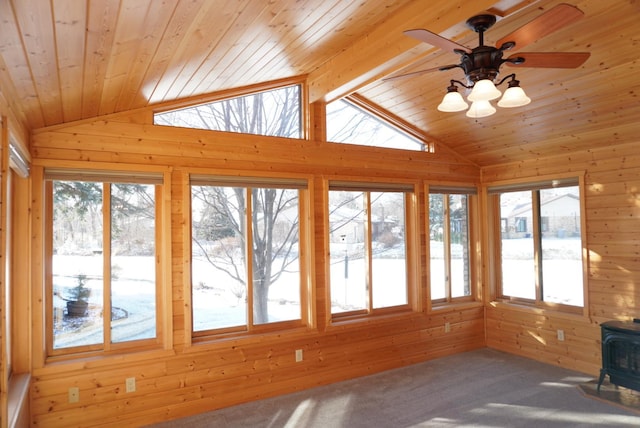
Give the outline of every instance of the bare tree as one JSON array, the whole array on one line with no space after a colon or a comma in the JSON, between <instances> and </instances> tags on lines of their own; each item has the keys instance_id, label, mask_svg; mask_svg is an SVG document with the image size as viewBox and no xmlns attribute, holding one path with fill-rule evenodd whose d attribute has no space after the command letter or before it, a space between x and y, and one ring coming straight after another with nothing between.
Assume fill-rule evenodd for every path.
<instances>
[{"instance_id":1,"label":"bare tree","mask_svg":"<svg viewBox=\"0 0 640 428\"><path fill-rule=\"evenodd\" d=\"M270 321L268 312L269 290L272 284L298 260L298 224L297 191L292 190L256 187L240 187L192 186L193 192L192 197L202 204L199 218L193 220L193 244L197 251L212 267L225 274L241 287L230 286L240 301L250 279L253 301L254 323L265 323ZM301 137L300 92L296 86L211 103L156 115L155 124L251 134L297 138ZM387 126L372 122L370 117L360 114L346 119L336 138L340 141L348 141L355 135L364 133L371 136ZM247 278L248 267L245 248L250 245L252 279ZM340 121L344 112L339 110L334 117ZM244 222L250 222L250 228Z\"/></svg>"},{"instance_id":2,"label":"bare tree","mask_svg":"<svg viewBox=\"0 0 640 428\"><path fill-rule=\"evenodd\" d=\"M268 305L269 288L289 266L296 262L298 255L296 249L298 238L297 191L257 187L240 187L194 186L193 196L203 204L202 217L194 221L194 231L193 242L201 254L215 269L223 272L243 287L232 290L239 300L247 287L247 252L241 250L250 242L254 323L269 323ZM157 124L263 135L287 137L297 137L301 136L300 102L299 87L295 86L221 101L155 116ZM289 219L284 218L285 212L296 209L296 213ZM248 207L248 198L251 198L250 218L245 218ZM251 223L251 236L247 235L247 220ZM206 245L214 238L215 245Z\"/></svg>"},{"instance_id":3,"label":"bare tree","mask_svg":"<svg viewBox=\"0 0 640 428\"><path fill-rule=\"evenodd\" d=\"M193 244L197 247L199 252L212 267L224 273L243 287L232 287L231 291L239 299L243 296L247 288L246 274L248 270L247 252L243 250L249 241L251 245L251 261L254 323L269 323L268 304L269 288L288 268L298 260L297 246L298 242L298 191L283 189L204 186L193 186L192 194L203 206L201 217L193 220ZM251 235L248 234L247 220L251 222ZM251 207L249 212L247 201L251 197ZM251 214L250 219L246 218L247 211Z\"/></svg>"}]
</instances>

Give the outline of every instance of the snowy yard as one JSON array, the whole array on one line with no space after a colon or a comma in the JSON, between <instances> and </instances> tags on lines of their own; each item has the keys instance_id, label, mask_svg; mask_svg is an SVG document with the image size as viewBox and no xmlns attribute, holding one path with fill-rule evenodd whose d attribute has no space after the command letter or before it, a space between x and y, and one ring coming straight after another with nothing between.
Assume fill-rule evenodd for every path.
<instances>
[{"instance_id":1,"label":"snowy yard","mask_svg":"<svg viewBox=\"0 0 640 428\"><path fill-rule=\"evenodd\" d=\"M115 311L111 338L115 342L155 337L155 257L113 257L116 277L113 282L111 301ZM65 301L59 297L54 298L55 348L102 342L103 329L102 255L80 256L55 255L54 260L54 290L65 297L66 289L74 286L80 273L88 276L87 286L92 289L89 316L73 320L65 315ZM234 284L227 275L202 260L194 260L192 278L195 285L193 293L194 330L245 325L247 316L244 295L237 297L238 284ZM580 239L546 239L545 252L554 255L552 260L544 260L546 290L554 291L545 295L545 300L582 305ZM350 257L345 268L344 249L334 245L330 266L332 312L338 312L359 307L366 301L365 279L367 274L363 258ZM388 306L407 302L404 290L406 267L400 251L392 250L375 256L373 272L374 305ZM503 241L504 252L510 256L504 259L505 292L515 296L531 298L530 292L534 274L531 263L531 239L514 239ZM269 314L272 320L300 319L299 273L285 273L271 286L269 294ZM442 263L438 262L437 242L432 247L433 270L430 277L433 282L444 281ZM453 249L453 270L462 271L461 251ZM580 272L579 279L570 272Z\"/></svg>"},{"instance_id":2,"label":"snowy yard","mask_svg":"<svg viewBox=\"0 0 640 428\"><path fill-rule=\"evenodd\" d=\"M53 269L56 274L53 279L54 289L54 328L55 332L54 343L55 348L99 343L103 342L103 317L104 299L102 284L103 258L101 254L90 256L54 255ZM155 257L133 256L125 257L113 256L114 276L112 283L111 303L113 316L112 341L116 342L155 337L156 322L155 317ZM66 301L62 298L68 297L68 290L76 285L79 273L87 276L86 286L91 290L89 301L89 316L76 318L65 316Z\"/></svg>"}]
</instances>

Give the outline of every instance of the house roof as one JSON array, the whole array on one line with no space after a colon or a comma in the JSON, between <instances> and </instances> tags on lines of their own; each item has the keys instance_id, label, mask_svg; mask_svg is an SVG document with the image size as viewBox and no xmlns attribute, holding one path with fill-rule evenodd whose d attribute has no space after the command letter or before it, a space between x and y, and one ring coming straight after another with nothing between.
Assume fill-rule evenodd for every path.
<instances>
[{"instance_id":1,"label":"house roof","mask_svg":"<svg viewBox=\"0 0 640 428\"><path fill-rule=\"evenodd\" d=\"M613 143L637 141L640 83L637 77L640 3L636 0L578 0L569 2L584 11L585 17L529 45L524 51L591 52L590 58L577 69L517 68L517 76L532 101L527 107L500 110L493 116L475 120L458 113L443 113L435 110L451 79L464 80L461 69L421 74L405 79L383 80L394 74L458 63L459 56L403 35L404 30L423 27L471 48L477 45L478 36L463 25L467 18L485 10L500 15L497 24L485 33L485 44L494 45L497 40L561 2L556 0L479 0L470 2L395 0L371 0L356 2L340 0L246 0L170 0L163 2L148 0L68 0L44 1L8 0L0 2L0 105L10 105L27 128L39 128L144 107L182 98L303 75L309 84L309 101L333 100L355 92L423 131L435 144L446 145L480 167L553 155L563 155Z\"/></svg>"},{"instance_id":2,"label":"house roof","mask_svg":"<svg viewBox=\"0 0 640 428\"><path fill-rule=\"evenodd\" d=\"M513 217L518 216L523 214L530 215L531 211L531 202L532 201L528 200L524 202L520 201L515 201L513 205L505 208L503 212L504 212L506 217ZM573 194L567 193L564 193L543 199L540 203L541 207L547 206L556 203L560 201L564 202L568 202L579 203L580 200L578 196Z\"/></svg>"}]
</instances>

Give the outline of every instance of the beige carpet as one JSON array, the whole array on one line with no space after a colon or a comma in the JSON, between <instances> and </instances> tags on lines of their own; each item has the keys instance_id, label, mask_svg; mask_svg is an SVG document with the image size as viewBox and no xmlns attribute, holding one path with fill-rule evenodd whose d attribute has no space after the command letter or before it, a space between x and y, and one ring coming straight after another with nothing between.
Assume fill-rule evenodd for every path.
<instances>
[{"instance_id":1,"label":"beige carpet","mask_svg":"<svg viewBox=\"0 0 640 428\"><path fill-rule=\"evenodd\" d=\"M617 405L613 405L602 399L595 400L582 393L579 386L592 380L590 376L489 349L480 349L347 381L213 411L155 425L154 428L240 428L244 427L259 428L340 428L479 427L535 427L554 428L583 427L640 427L640 415Z\"/></svg>"},{"instance_id":2,"label":"beige carpet","mask_svg":"<svg viewBox=\"0 0 640 428\"><path fill-rule=\"evenodd\" d=\"M593 380L588 382L580 384L579 388L587 397L609 403L640 414L640 392L625 388L616 386L605 380L602 384L599 393L597 390L597 380Z\"/></svg>"}]
</instances>

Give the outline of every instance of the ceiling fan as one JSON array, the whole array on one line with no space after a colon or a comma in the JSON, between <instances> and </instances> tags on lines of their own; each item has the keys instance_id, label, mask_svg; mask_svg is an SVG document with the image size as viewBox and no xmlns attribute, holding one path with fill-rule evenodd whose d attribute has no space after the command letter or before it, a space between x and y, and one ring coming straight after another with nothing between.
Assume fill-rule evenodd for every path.
<instances>
[{"instance_id":1,"label":"ceiling fan","mask_svg":"<svg viewBox=\"0 0 640 428\"><path fill-rule=\"evenodd\" d=\"M438 70L442 71L457 68L463 68L467 83L452 79L446 97L438 108L442 111L463 111L469 106L457 91L457 85L472 90L468 98L473 103L466 116L481 117L493 114L495 110L488 101L498 98L503 94L495 87L510 79L508 88L498 105L502 107L514 107L527 104L531 101L519 86L519 81L515 79L515 74L511 74L497 81L502 64L517 67L557 68L578 68L591 56L589 52L521 52L505 58L503 53L516 47L520 49L582 18L584 13L576 7L565 3L561 3L543 13L518 29L497 41L496 47L484 45L484 33L496 23L496 16L489 14L482 14L470 17L465 24L479 35L479 45L472 49L424 29L406 30L404 34L439 48L452 51L460 56L460 63L390 77L384 80L401 78ZM448 95L451 102L446 103Z\"/></svg>"}]
</instances>

